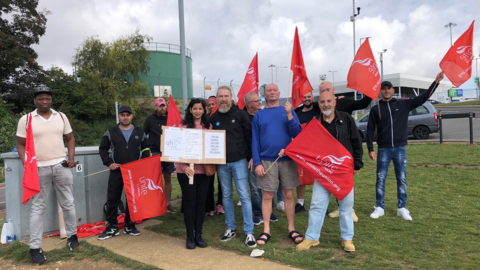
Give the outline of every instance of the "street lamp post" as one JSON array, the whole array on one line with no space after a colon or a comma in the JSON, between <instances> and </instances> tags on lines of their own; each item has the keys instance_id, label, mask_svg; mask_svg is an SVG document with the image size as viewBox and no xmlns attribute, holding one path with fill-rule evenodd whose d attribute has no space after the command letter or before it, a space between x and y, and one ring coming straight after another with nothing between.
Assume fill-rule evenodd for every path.
<instances>
[{"instance_id":1,"label":"street lamp post","mask_svg":"<svg viewBox=\"0 0 480 270\"><path fill-rule=\"evenodd\" d=\"M353 24L353 51L354 59L356 54L355 37L355 31L356 33L355 24L355 17L359 15L360 13L360 7L357 8L357 14L355 14L355 0L351 0L353 1L353 14L350 18ZM354 99L357 100L357 91L354 91ZM355 111L355 119L357 119L357 111Z\"/></svg>"},{"instance_id":2,"label":"street lamp post","mask_svg":"<svg viewBox=\"0 0 480 270\"><path fill-rule=\"evenodd\" d=\"M267 66L271 68L272 80L272 84L273 82L273 68L276 67L275 65L271 64L272 65Z\"/></svg>"},{"instance_id":3,"label":"street lamp post","mask_svg":"<svg viewBox=\"0 0 480 270\"><path fill-rule=\"evenodd\" d=\"M453 46L452 33L452 27L458 26L454 23L450 22L448 24L443 27L448 28L446 27L450 28L450 34L451 46Z\"/></svg>"},{"instance_id":4,"label":"street lamp post","mask_svg":"<svg viewBox=\"0 0 480 270\"><path fill-rule=\"evenodd\" d=\"M330 70L328 71L332 73L332 85L334 88L335 84L334 85L335 82L334 77L334 73L338 71L332 71Z\"/></svg>"},{"instance_id":5,"label":"street lamp post","mask_svg":"<svg viewBox=\"0 0 480 270\"><path fill-rule=\"evenodd\" d=\"M383 82L383 54L386 53L387 49L384 49L383 52L379 52L380 56L381 70L381 82Z\"/></svg>"},{"instance_id":6,"label":"street lamp post","mask_svg":"<svg viewBox=\"0 0 480 270\"><path fill-rule=\"evenodd\" d=\"M278 68L289 68L286 66L282 67L275 67L276 74L276 78L275 82L277 85L278 87Z\"/></svg>"},{"instance_id":7,"label":"street lamp post","mask_svg":"<svg viewBox=\"0 0 480 270\"><path fill-rule=\"evenodd\" d=\"M219 83L220 77L217 81L217 90L219 87Z\"/></svg>"},{"instance_id":8,"label":"street lamp post","mask_svg":"<svg viewBox=\"0 0 480 270\"><path fill-rule=\"evenodd\" d=\"M362 40L365 39L370 38L372 37L366 37L364 38L360 38L360 46L362 44Z\"/></svg>"}]
</instances>

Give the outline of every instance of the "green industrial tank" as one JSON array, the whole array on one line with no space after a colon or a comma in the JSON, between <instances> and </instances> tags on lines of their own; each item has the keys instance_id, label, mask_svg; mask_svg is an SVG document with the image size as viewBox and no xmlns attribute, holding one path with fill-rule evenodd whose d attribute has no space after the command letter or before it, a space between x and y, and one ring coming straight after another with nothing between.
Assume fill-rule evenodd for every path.
<instances>
[{"instance_id":1,"label":"green industrial tank","mask_svg":"<svg viewBox=\"0 0 480 270\"><path fill-rule=\"evenodd\" d=\"M151 42L144 45L151 53L151 55L149 63L150 69L147 75L140 74L140 79L144 82L148 84L148 94L154 96L163 96L165 92L171 90L172 98L182 98L182 76L181 65L180 46L171 44ZM191 52L187 47L186 52L186 68L187 82L188 98L191 98L193 94L192 69L192 63Z\"/></svg>"}]
</instances>

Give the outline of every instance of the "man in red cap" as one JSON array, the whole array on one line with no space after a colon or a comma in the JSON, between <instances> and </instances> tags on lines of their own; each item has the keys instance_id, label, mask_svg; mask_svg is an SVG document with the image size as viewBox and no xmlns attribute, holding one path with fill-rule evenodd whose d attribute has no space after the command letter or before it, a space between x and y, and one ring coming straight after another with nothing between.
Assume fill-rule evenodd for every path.
<instances>
[{"instance_id":1,"label":"man in red cap","mask_svg":"<svg viewBox=\"0 0 480 270\"><path fill-rule=\"evenodd\" d=\"M143 129L145 133L149 139L149 143L152 155L161 155L160 146L160 140L162 133L162 126L166 126L167 124L168 113L165 98L157 98L155 102L155 110L153 114L149 115L146 119L144 123ZM172 190L171 175L175 170L175 164L172 162L165 162L161 161L161 170L163 174L165 195L167 206L167 211L170 213L175 213L178 211L170 205L171 194Z\"/></svg>"}]
</instances>

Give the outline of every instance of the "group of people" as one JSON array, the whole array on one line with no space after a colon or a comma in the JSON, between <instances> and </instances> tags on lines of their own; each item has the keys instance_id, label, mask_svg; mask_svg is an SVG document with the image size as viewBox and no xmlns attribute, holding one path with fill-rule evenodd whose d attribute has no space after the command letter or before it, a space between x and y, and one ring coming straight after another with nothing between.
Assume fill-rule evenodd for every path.
<instances>
[{"instance_id":1,"label":"group of people","mask_svg":"<svg viewBox=\"0 0 480 270\"><path fill-rule=\"evenodd\" d=\"M236 237L237 233L233 196L234 184L240 201L246 245L252 248L258 245L266 245L271 239L271 223L279 220L273 213L275 193L283 199L276 206L285 212L288 222L288 235L298 250L305 250L319 244L320 234L329 203L330 192L318 182L314 182L307 229L305 236L295 229L295 213L306 212L304 201L306 186L301 184L296 163L283 151L309 122L318 121L353 157L355 175L363 166L362 158L363 154L362 139L351 116L352 111L367 108L371 103L371 99L367 97L357 100L335 96L335 89L330 82L324 81L319 87L319 101L315 104L312 92L305 95L303 105L296 109L287 101L284 107L279 104L280 91L275 83L267 85L263 94L266 103L263 108L258 94L252 91L244 96L245 107L243 111L234 104L232 88L225 86L219 87L215 96L208 99L192 98L187 107L181 124L183 128L226 130L226 164L216 165L218 199L215 207L214 188L214 175L207 176L204 164L196 164L192 169L188 164L161 162L168 213L178 212L170 203L172 187L171 175L175 170L182 193L182 209L186 231L186 249L204 248L208 245L202 237L202 230L205 217L215 213L225 215L226 230L219 240L228 241ZM42 86L35 89L34 103L38 108L31 113L33 133L36 149L41 192L33 197L30 219L30 255L34 264L43 264L46 259L40 246L43 229L43 215L50 190L54 188L60 205L63 210L70 251L79 246L76 234L76 218L72 190L73 178L69 168L74 167L75 141L68 118L62 113L50 109L53 95L50 88ZM406 168L406 155L408 112L426 102L444 76L440 72L427 91L411 99L395 99L393 85L387 81L382 82L380 91L381 99L370 111L366 138L369 157L377 161L376 206L370 217L375 219L384 215L384 190L389 164L393 160L397 181L398 215L406 220L413 220L405 206L407 201ZM99 151L104 165L110 169L106 209L107 227L98 239L103 240L119 235L117 212L123 189L123 182L119 165L153 155L160 155L160 139L163 127L167 122L167 104L163 98L158 98L155 103L155 112L146 118L143 129L132 124L133 114L130 107L121 105L118 116L120 123L107 131L101 140ZM337 202L338 206L329 216L339 218L343 250L354 253L354 222L358 220L353 209L354 201L354 188L346 197ZM19 122L17 132L17 147L22 163L25 155L27 116L23 116ZM130 218L127 204L126 209L124 233L137 237L140 233ZM263 224L263 232L256 240L253 226ZM374 152L373 143L375 132L377 136L378 153ZM65 158L63 136L67 140L68 159ZM297 188L297 204L294 199L294 188ZM194 178L193 185L188 184L190 176ZM216 105L218 110L211 113ZM315 145L322 141L313 141Z\"/></svg>"}]
</instances>

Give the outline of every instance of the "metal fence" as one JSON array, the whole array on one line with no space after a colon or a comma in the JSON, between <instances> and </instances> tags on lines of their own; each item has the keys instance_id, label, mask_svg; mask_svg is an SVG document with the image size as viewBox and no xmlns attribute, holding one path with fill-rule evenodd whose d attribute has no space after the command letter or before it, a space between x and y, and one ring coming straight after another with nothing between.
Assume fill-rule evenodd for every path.
<instances>
[{"instance_id":1,"label":"metal fence","mask_svg":"<svg viewBox=\"0 0 480 270\"><path fill-rule=\"evenodd\" d=\"M166 43L150 42L148 43L144 43L144 46L150 51L163 51L167 52L180 54L181 50L180 46L178 45L170 44ZM186 49L186 56L190 58L191 58L191 50L187 48Z\"/></svg>"}]
</instances>

